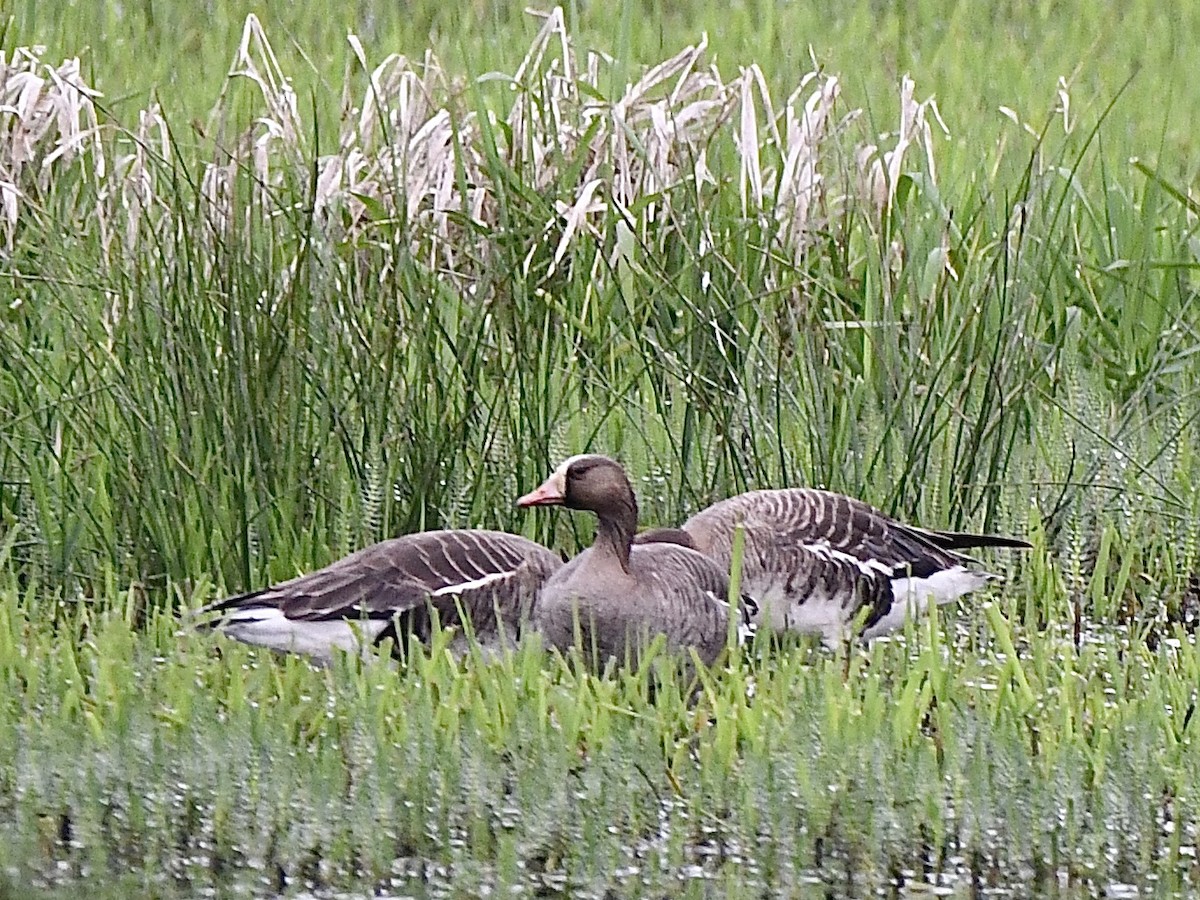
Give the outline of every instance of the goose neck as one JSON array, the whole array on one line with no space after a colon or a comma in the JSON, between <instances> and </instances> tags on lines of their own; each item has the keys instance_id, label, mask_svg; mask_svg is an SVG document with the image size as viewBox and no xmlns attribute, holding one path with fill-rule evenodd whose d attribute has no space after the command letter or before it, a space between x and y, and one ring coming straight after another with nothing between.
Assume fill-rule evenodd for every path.
<instances>
[{"instance_id":1,"label":"goose neck","mask_svg":"<svg viewBox=\"0 0 1200 900\"><path fill-rule=\"evenodd\" d=\"M601 551L616 558L626 573L630 572L629 561L631 544L636 531L638 514L636 502L631 493L628 498L599 514L595 545Z\"/></svg>"}]
</instances>

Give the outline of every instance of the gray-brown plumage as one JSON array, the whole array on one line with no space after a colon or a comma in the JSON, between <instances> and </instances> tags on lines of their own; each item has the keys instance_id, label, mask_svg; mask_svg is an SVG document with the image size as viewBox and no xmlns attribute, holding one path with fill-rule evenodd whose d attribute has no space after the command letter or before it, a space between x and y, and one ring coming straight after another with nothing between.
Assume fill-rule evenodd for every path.
<instances>
[{"instance_id":1,"label":"gray-brown plumage","mask_svg":"<svg viewBox=\"0 0 1200 900\"><path fill-rule=\"evenodd\" d=\"M864 637L875 637L901 627L910 610L923 611L930 602L949 603L995 576L968 568L973 560L954 551L974 547L1028 548L1024 540L992 535L932 531L904 525L862 501L834 493L812 489L754 490L717 503L689 518L680 529L653 529L638 540L672 540L695 547L727 571L731 567L735 529L740 523L745 533L740 589L758 603L759 617L776 629L821 634L828 644L839 641L861 614Z\"/></svg>"},{"instance_id":2,"label":"gray-brown plumage","mask_svg":"<svg viewBox=\"0 0 1200 900\"><path fill-rule=\"evenodd\" d=\"M711 666L727 644L729 617L727 574L703 554L674 542L660 541L632 546L638 515L635 495L622 466L605 456L583 455L566 460L541 487L519 499L519 506L560 505L597 514L598 524L594 543L551 576L543 587L531 621L548 645L564 650L578 645L592 664L601 668L610 660L633 664L645 643L661 634L672 651L694 649L702 662Z\"/></svg>"},{"instance_id":3,"label":"gray-brown plumage","mask_svg":"<svg viewBox=\"0 0 1200 900\"><path fill-rule=\"evenodd\" d=\"M391 636L401 646L410 635L429 640L434 610L443 627L459 627L456 648L464 648L462 612L469 618L469 630L482 646L506 644L516 639L528 619L540 585L563 564L557 554L524 537L487 530L447 530L411 534L364 548L326 567L270 587L222 600L199 611L198 615L212 617L206 625L244 642L301 654L326 662L336 648L353 651Z\"/></svg>"}]
</instances>

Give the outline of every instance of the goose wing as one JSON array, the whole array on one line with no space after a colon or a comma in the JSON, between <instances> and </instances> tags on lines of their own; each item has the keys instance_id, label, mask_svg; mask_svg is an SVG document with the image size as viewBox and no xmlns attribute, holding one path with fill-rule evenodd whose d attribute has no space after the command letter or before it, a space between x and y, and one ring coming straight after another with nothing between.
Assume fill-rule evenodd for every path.
<instances>
[{"instance_id":1,"label":"goose wing","mask_svg":"<svg viewBox=\"0 0 1200 900\"><path fill-rule=\"evenodd\" d=\"M700 549L719 559L730 552L734 528L740 523L758 547L771 548L773 553L797 552L801 560L823 561L834 559L847 562L846 556L863 564L870 572L923 577L970 561L950 547L968 545L938 542L938 534L903 525L868 504L846 496L820 490L796 489L752 491L720 502L693 516L684 525Z\"/></svg>"},{"instance_id":2,"label":"goose wing","mask_svg":"<svg viewBox=\"0 0 1200 900\"><path fill-rule=\"evenodd\" d=\"M515 627L527 614L539 586L562 562L547 548L521 537L500 532L459 530L425 532L385 541L360 550L324 568L269 587L225 599L200 610L198 615L211 618L208 624L249 642L277 646L276 642L251 639L257 632L274 628L294 630L321 623L358 622L373 640L381 637L390 626L428 638L432 609L436 609L443 624L461 625L465 612L478 636L494 635L501 621Z\"/></svg>"}]
</instances>

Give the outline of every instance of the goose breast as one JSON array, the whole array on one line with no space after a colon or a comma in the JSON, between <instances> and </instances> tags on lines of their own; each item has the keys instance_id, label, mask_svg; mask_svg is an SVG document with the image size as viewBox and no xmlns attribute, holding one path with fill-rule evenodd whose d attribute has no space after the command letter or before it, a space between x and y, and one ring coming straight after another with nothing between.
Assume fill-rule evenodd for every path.
<instances>
[{"instance_id":1,"label":"goose breast","mask_svg":"<svg viewBox=\"0 0 1200 900\"><path fill-rule=\"evenodd\" d=\"M678 652L694 648L703 664L712 665L727 646L729 615L727 576L713 561L699 553L677 545L658 543L632 547L628 571L614 570L589 547L547 581L532 620L548 644L563 650L577 644L596 655L600 667L609 659L636 664L640 648L661 634L670 650Z\"/></svg>"}]
</instances>

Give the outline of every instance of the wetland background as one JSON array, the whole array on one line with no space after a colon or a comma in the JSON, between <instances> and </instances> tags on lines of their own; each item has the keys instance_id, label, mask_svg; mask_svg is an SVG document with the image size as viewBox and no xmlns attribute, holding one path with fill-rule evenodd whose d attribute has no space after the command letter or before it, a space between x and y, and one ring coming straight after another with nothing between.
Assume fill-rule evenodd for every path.
<instances>
[{"instance_id":1,"label":"wetland background","mask_svg":"<svg viewBox=\"0 0 1200 900\"><path fill-rule=\"evenodd\" d=\"M951 4L623 3L521 13L503 4L265 4L210 3L17 3L0 27L0 893L386 895L756 896L777 893L1189 894L1197 888L1197 449L1200 381L1195 123L1200 101L1188 54L1200 24L1194 4ZM668 684L651 701L644 676L578 677L530 647L505 660L452 662L437 644L400 672L386 660L346 660L325 671L186 631L179 613L222 594L292 576L383 537L436 526L502 526L572 553L589 535L567 516L522 516L511 504L558 460L583 448L617 453L639 479L644 524L662 524L747 487L808 483L846 492L923 525L1026 533L1034 552L986 560L1008 576L1004 585L869 649L831 655L805 643L755 648L713 674L695 708Z\"/></svg>"}]
</instances>

